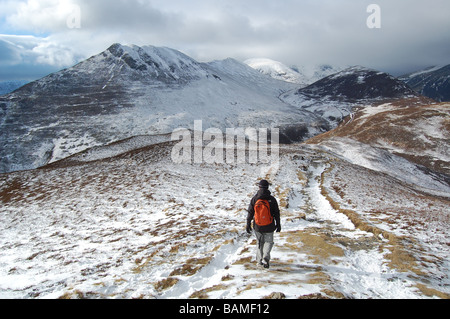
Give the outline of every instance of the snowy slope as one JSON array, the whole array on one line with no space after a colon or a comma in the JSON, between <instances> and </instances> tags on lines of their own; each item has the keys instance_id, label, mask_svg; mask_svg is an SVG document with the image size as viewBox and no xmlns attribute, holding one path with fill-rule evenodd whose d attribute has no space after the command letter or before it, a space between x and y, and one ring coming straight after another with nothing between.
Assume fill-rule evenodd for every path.
<instances>
[{"instance_id":1,"label":"snowy slope","mask_svg":"<svg viewBox=\"0 0 450 319\"><path fill-rule=\"evenodd\" d=\"M261 165L247 164L233 165L175 164L170 161L171 143L162 143L103 160L80 165L13 173L0 176L0 198L2 205L0 240L0 298L242 298L259 299L280 291L287 298L449 298L448 239L448 201L438 197L426 196L390 176L350 163L314 146L296 145L282 147L280 170L263 173ZM256 182L264 177L271 181L273 194L279 199L282 215L282 233L276 234L270 270L257 269L254 261L255 239L245 233L246 207L257 189Z\"/></svg>"},{"instance_id":2,"label":"snowy slope","mask_svg":"<svg viewBox=\"0 0 450 319\"><path fill-rule=\"evenodd\" d=\"M417 100L407 100L400 102L387 103L377 106L362 109L337 128L319 137L312 139L308 142L330 147L334 151L355 163L369 168L385 172L409 183L425 186L430 190L442 190L444 195L450 192L450 165L449 149L450 131L448 125L448 120L450 112L448 103L426 105L420 104L414 104Z\"/></svg>"},{"instance_id":3,"label":"snowy slope","mask_svg":"<svg viewBox=\"0 0 450 319\"><path fill-rule=\"evenodd\" d=\"M392 257L397 253L406 260L394 262L400 268L407 269L421 277L421 266L443 265L443 268L430 270L430 282L438 283L443 278L449 278L448 259L450 252L446 239L450 213L449 205L450 183L448 150L450 137L450 131L448 125L449 105L445 103L425 105L414 99L383 104L360 110L336 129L307 141L312 145L342 160L333 163L328 173L327 191L331 202L337 202L336 208L358 221L362 219L371 220L373 224L385 238L393 234L398 237L394 242L412 242L398 252L392 249ZM418 284L421 290L425 287ZM364 229L368 227L362 223ZM389 235L382 232L388 231Z\"/></svg>"}]
</instances>

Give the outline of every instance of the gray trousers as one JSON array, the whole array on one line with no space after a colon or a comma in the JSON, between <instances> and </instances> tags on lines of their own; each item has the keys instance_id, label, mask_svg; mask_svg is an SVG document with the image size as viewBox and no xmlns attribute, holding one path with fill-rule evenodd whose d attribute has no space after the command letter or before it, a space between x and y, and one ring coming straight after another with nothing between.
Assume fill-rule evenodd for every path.
<instances>
[{"instance_id":1,"label":"gray trousers","mask_svg":"<svg viewBox=\"0 0 450 319\"><path fill-rule=\"evenodd\" d=\"M272 249L274 245L273 236L274 236L273 232L271 233L262 233L255 231L254 231L257 241L257 249L256 258L257 263L261 263L263 259L267 261L268 263L270 260L270 254Z\"/></svg>"}]
</instances>

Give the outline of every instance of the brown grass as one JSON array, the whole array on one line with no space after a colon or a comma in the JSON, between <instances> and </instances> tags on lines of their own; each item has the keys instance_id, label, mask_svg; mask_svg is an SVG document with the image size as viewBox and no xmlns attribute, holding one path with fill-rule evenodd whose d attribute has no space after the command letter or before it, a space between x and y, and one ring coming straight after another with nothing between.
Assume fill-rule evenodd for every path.
<instances>
[{"instance_id":1,"label":"brown grass","mask_svg":"<svg viewBox=\"0 0 450 319\"><path fill-rule=\"evenodd\" d=\"M164 279L154 284L155 289L158 291L162 291L168 289L172 287L176 284L178 283L179 279L177 278L171 277L169 277Z\"/></svg>"},{"instance_id":2,"label":"brown grass","mask_svg":"<svg viewBox=\"0 0 450 319\"><path fill-rule=\"evenodd\" d=\"M168 276L175 276L179 275L186 276L192 276L211 261L212 257L208 257L204 258L192 258L188 260L185 264L171 272L172 273Z\"/></svg>"},{"instance_id":3,"label":"brown grass","mask_svg":"<svg viewBox=\"0 0 450 319\"><path fill-rule=\"evenodd\" d=\"M244 257L234 262L233 265L242 265L246 264L251 263L252 259L252 257Z\"/></svg>"},{"instance_id":4,"label":"brown grass","mask_svg":"<svg viewBox=\"0 0 450 319\"><path fill-rule=\"evenodd\" d=\"M4 204L6 204L14 200L20 201L23 197L23 193L29 189L23 184L25 183L18 178L14 178L13 180L7 181L8 180L2 181L3 185L0 190L0 201Z\"/></svg>"},{"instance_id":5,"label":"brown grass","mask_svg":"<svg viewBox=\"0 0 450 319\"><path fill-rule=\"evenodd\" d=\"M309 258L318 264L325 260L329 260L333 257L341 257L345 255L343 249L330 243L330 238L324 233L319 233L314 229L305 231L305 230L300 231L286 232L281 233L280 236L285 237L287 243L284 245L291 250L296 251L300 250L308 253Z\"/></svg>"},{"instance_id":6,"label":"brown grass","mask_svg":"<svg viewBox=\"0 0 450 319\"><path fill-rule=\"evenodd\" d=\"M85 293L79 290L73 290L75 291L65 293L57 299L87 299L102 298L102 295L98 294L99 293L87 292Z\"/></svg>"},{"instance_id":7,"label":"brown grass","mask_svg":"<svg viewBox=\"0 0 450 319\"><path fill-rule=\"evenodd\" d=\"M418 283L416 286L425 296L430 297L437 297L443 299L450 299L450 294L444 293L434 289L430 288L423 284Z\"/></svg>"},{"instance_id":8,"label":"brown grass","mask_svg":"<svg viewBox=\"0 0 450 319\"><path fill-rule=\"evenodd\" d=\"M207 299L209 298L208 293L212 292L213 291L224 290L228 288L229 287L223 284L218 284L220 285L215 285L211 287L206 288L195 292L189 296L189 299Z\"/></svg>"}]
</instances>

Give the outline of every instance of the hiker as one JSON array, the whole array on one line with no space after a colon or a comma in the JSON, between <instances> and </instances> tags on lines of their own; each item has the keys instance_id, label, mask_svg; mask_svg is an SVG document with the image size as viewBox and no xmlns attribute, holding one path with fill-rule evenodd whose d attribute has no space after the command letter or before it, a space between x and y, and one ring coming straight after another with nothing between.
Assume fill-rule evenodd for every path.
<instances>
[{"instance_id":1,"label":"hiker","mask_svg":"<svg viewBox=\"0 0 450 319\"><path fill-rule=\"evenodd\" d=\"M279 206L276 199L272 196L269 190L269 184L267 180L261 180L259 183L259 190L255 196L252 199L248 208L247 223L246 231L250 234L252 229L251 221L253 221L254 232L257 240L257 252L256 257L258 265L261 265L265 268L269 268L270 254L274 244L273 237L275 231L280 232L281 230Z\"/></svg>"}]
</instances>

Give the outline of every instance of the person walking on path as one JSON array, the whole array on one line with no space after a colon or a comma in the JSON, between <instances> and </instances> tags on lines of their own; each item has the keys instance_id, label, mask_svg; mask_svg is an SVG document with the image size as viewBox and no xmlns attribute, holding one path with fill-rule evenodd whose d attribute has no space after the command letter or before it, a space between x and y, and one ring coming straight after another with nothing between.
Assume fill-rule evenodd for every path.
<instances>
[{"instance_id":1,"label":"person walking on path","mask_svg":"<svg viewBox=\"0 0 450 319\"><path fill-rule=\"evenodd\" d=\"M251 200L248 210L246 231L250 234L252 230L252 220L253 222L253 228L257 241L257 248L256 259L257 263L265 268L269 268L270 254L274 244L274 232L281 232L280 213L278 203L269 190L269 184L267 180L261 180L259 183L259 190L255 196Z\"/></svg>"}]
</instances>

